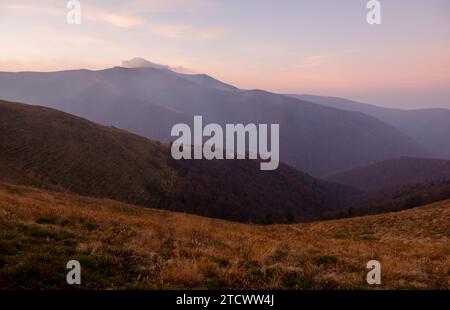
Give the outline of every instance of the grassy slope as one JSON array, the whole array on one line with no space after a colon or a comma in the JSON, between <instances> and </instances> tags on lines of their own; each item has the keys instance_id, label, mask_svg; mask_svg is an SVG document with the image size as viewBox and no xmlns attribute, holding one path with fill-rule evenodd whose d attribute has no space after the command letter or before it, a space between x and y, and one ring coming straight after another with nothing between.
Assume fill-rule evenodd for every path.
<instances>
[{"instance_id":1,"label":"grassy slope","mask_svg":"<svg viewBox=\"0 0 450 310\"><path fill-rule=\"evenodd\" d=\"M301 289L370 288L365 282L365 265L369 259L379 259L382 263L382 288L426 288L449 289L450 249L449 245L450 223L450 200L402 212L357 218L306 224L265 226L246 225L159 210L141 208L109 200L103 200L0 183L0 288L69 288L65 283L65 263L71 259L78 259L82 265L82 288L266 288Z\"/></svg>"}]
</instances>

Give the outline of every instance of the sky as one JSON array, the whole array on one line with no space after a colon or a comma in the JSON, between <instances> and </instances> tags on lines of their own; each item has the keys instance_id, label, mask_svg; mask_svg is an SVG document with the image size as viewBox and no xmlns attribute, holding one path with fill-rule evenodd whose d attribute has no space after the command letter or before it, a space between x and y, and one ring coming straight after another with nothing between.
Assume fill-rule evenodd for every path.
<instances>
[{"instance_id":1,"label":"sky","mask_svg":"<svg viewBox=\"0 0 450 310\"><path fill-rule=\"evenodd\" d=\"M261 89L281 93L304 93L328 96L338 96L383 106L409 108L450 107L450 0L381 0L382 21L380 25L369 25L366 20L368 0L170 0L81 0L81 25L70 25L66 22L67 0L0 0L0 71L50 71L85 68L100 69L121 65L122 61L136 57L142 57L156 63L185 67L194 72L204 73L244 89Z\"/></svg>"}]
</instances>

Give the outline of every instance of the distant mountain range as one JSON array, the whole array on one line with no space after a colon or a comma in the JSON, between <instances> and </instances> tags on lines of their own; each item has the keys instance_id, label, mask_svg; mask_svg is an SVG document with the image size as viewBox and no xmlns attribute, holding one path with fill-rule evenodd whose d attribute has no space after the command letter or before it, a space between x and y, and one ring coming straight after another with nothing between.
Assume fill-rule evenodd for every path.
<instances>
[{"instance_id":1,"label":"distant mountain range","mask_svg":"<svg viewBox=\"0 0 450 310\"><path fill-rule=\"evenodd\" d=\"M165 66L147 65L129 68L118 67L98 71L78 70L44 73L30 72L12 73L0 72L0 98L8 100L41 105L58 109L103 124L125 129L143 136L168 142L174 139L170 137L171 127L178 122L191 123L194 115L202 115L205 122L226 123L280 123L280 154L281 160L304 172L317 176L374 162L402 156L431 157L435 154L424 143L419 143L398 128L384 121L363 113L341 110L282 95L259 90L240 90L233 86L221 82L207 75L179 73Z\"/></svg>"},{"instance_id":2,"label":"distant mountain range","mask_svg":"<svg viewBox=\"0 0 450 310\"><path fill-rule=\"evenodd\" d=\"M0 180L57 191L66 191L88 196L112 199L153 208L160 208L231 220L258 223L280 223L312 220L321 218L322 213L345 209L349 200L359 192L346 186L319 180L283 164L275 171L259 171L259 162L252 160L194 160L176 161L171 158L168 145L132 134L117 128L102 126L72 115L50 108L0 101Z\"/></svg>"},{"instance_id":3,"label":"distant mountain range","mask_svg":"<svg viewBox=\"0 0 450 310\"><path fill-rule=\"evenodd\" d=\"M328 107L332 107L348 111L353 111L360 112L375 117L405 133L430 151L435 156L439 158L450 159L450 110L447 109L435 108L408 110L402 109L386 108L335 97L329 97L306 95L291 95L294 97L303 100L320 104ZM424 105L430 103L426 102Z\"/></svg>"}]
</instances>

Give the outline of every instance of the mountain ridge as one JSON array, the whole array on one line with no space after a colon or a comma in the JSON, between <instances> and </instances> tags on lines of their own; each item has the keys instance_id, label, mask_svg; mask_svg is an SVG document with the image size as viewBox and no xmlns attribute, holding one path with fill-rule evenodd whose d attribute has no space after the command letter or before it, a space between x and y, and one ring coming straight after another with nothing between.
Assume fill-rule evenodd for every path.
<instances>
[{"instance_id":1,"label":"mountain ridge","mask_svg":"<svg viewBox=\"0 0 450 310\"><path fill-rule=\"evenodd\" d=\"M187 123L196 115L202 115L205 121L223 125L227 123L280 123L280 133L281 160L309 174L319 175L379 160L406 155L415 156L425 156L429 153L409 137L391 126L375 118L360 113L343 111L269 92L258 90L225 91L186 79L174 72L152 68L128 68L116 67L97 71L77 70L48 73L0 73L0 98L9 100L42 105L62 110L107 125L112 125L130 130L137 134L167 142L172 141L169 135L172 125L180 122ZM91 86L99 85L96 89Z\"/></svg>"},{"instance_id":2,"label":"mountain ridge","mask_svg":"<svg viewBox=\"0 0 450 310\"><path fill-rule=\"evenodd\" d=\"M406 109L392 108L382 107L370 104L358 102L338 97L329 97L309 95L291 95L293 97L317 103L328 107L332 107L349 111L358 111L377 118L389 124L408 135L432 152L438 158L450 159L450 139L447 138L450 136L450 109L442 108Z\"/></svg>"}]
</instances>

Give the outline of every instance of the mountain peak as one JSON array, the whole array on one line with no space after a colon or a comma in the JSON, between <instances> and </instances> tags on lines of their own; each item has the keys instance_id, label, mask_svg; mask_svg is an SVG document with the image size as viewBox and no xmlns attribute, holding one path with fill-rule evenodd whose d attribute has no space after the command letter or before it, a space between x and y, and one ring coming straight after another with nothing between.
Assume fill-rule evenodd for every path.
<instances>
[{"instance_id":1,"label":"mountain peak","mask_svg":"<svg viewBox=\"0 0 450 310\"><path fill-rule=\"evenodd\" d=\"M135 57L130 60L126 60L122 61L122 67L129 68L146 68L165 69L169 70L171 69L169 66L155 63L140 57Z\"/></svg>"},{"instance_id":2,"label":"mountain peak","mask_svg":"<svg viewBox=\"0 0 450 310\"><path fill-rule=\"evenodd\" d=\"M197 73L192 69L181 66L172 66L155 63L141 57L134 57L133 59L127 60L122 61L122 67L127 68L151 68L163 70L168 70L173 71L179 73L192 74Z\"/></svg>"}]
</instances>

